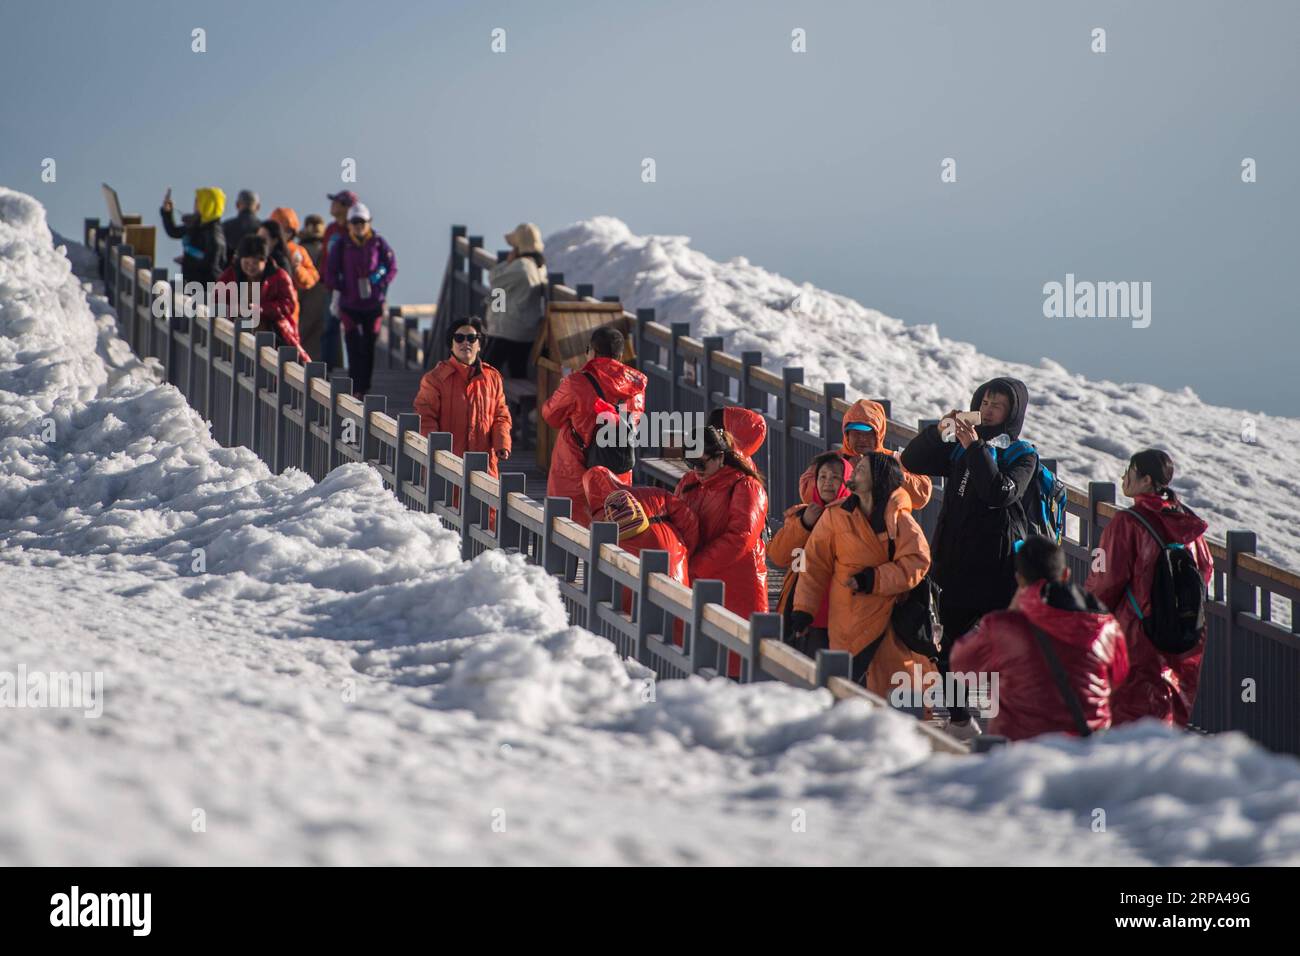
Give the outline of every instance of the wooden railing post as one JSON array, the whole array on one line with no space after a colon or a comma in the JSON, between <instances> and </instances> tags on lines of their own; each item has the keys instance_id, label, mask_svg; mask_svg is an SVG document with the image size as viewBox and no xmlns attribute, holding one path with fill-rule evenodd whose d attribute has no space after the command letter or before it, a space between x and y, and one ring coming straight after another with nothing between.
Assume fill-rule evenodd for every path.
<instances>
[{"instance_id":1,"label":"wooden railing post","mask_svg":"<svg viewBox=\"0 0 1300 956\"><path fill-rule=\"evenodd\" d=\"M689 657L691 674L698 674L703 667L716 667L718 662L718 648L716 642L704 636L702 632L702 618L706 604L724 605L724 585L722 581L713 579L703 579L692 582L692 609Z\"/></svg>"},{"instance_id":2,"label":"wooden railing post","mask_svg":"<svg viewBox=\"0 0 1300 956\"><path fill-rule=\"evenodd\" d=\"M571 516L572 500L568 498L547 495L544 502L544 525L542 539L542 565L547 574L554 576L565 574L567 562L567 553L554 542L553 525L555 518Z\"/></svg>"},{"instance_id":3,"label":"wooden railing post","mask_svg":"<svg viewBox=\"0 0 1300 956\"><path fill-rule=\"evenodd\" d=\"M427 451L425 466L425 486L424 493L428 506L428 511L432 512L436 503L447 505L449 497L447 480L436 473L435 463L437 452L442 451L450 452L452 447L452 434L445 432L433 432L426 435Z\"/></svg>"},{"instance_id":4,"label":"wooden railing post","mask_svg":"<svg viewBox=\"0 0 1300 956\"><path fill-rule=\"evenodd\" d=\"M399 413L397 417L397 435L393 463L393 490L396 497L404 504L403 495L403 483L409 480L408 474L413 472L412 461L406 449L405 440L408 433L413 432L418 434L420 422L419 414L413 413Z\"/></svg>"},{"instance_id":5,"label":"wooden railing post","mask_svg":"<svg viewBox=\"0 0 1300 956\"><path fill-rule=\"evenodd\" d=\"M1100 546L1102 530L1099 513L1099 506L1104 503L1113 505L1116 500L1115 485L1110 482L1099 482L1093 481L1088 483L1088 497L1089 501L1088 520L1088 527L1086 536L1081 533L1081 543L1085 544L1089 552L1089 561L1091 564L1091 556Z\"/></svg>"},{"instance_id":6,"label":"wooden railing post","mask_svg":"<svg viewBox=\"0 0 1300 956\"><path fill-rule=\"evenodd\" d=\"M723 343L723 336L707 336L702 339L704 354L701 363L701 382L703 389L704 414L706 421L714 408L713 398L714 388L713 352L722 351ZM724 399L730 396L723 394Z\"/></svg>"},{"instance_id":7,"label":"wooden railing post","mask_svg":"<svg viewBox=\"0 0 1300 956\"><path fill-rule=\"evenodd\" d=\"M820 415L821 420L820 425L825 451L831 451L842 439L842 423L839 429L834 427L837 420L834 410L834 402L838 399L844 399L846 392L844 383L828 382L823 384L823 403Z\"/></svg>"},{"instance_id":8,"label":"wooden railing post","mask_svg":"<svg viewBox=\"0 0 1300 956\"><path fill-rule=\"evenodd\" d=\"M815 662L816 668L814 682L817 687L821 688L826 687L832 677L841 677L845 679L851 679L852 671L852 657L848 651L840 650L819 649L816 653Z\"/></svg>"},{"instance_id":9,"label":"wooden railing post","mask_svg":"<svg viewBox=\"0 0 1300 956\"><path fill-rule=\"evenodd\" d=\"M521 551L522 526L515 517L515 509L510 500L510 494L526 494L526 474L516 473L501 473L498 478L500 486L500 505L496 518L496 529L497 547L509 553Z\"/></svg>"},{"instance_id":10,"label":"wooden railing post","mask_svg":"<svg viewBox=\"0 0 1300 956\"><path fill-rule=\"evenodd\" d=\"M634 639L633 656L640 663L648 667L652 666L648 640L649 635L658 634L668 640L671 629L665 626L665 611L652 603L649 597L650 588L649 576L656 573L669 574L669 556L666 550L644 550L640 556L640 570L635 601L637 629Z\"/></svg>"},{"instance_id":11,"label":"wooden railing post","mask_svg":"<svg viewBox=\"0 0 1300 956\"><path fill-rule=\"evenodd\" d=\"M279 346L277 352L275 432L274 436L272 470L276 474L281 474L287 465L289 452L287 440L287 420L285 414L286 408L291 407L291 390L285 373L287 365L297 360L297 348L290 346Z\"/></svg>"},{"instance_id":12,"label":"wooden railing post","mask_svg":"<svg viewBox=\"0 0 1300 956\"><path fill-rule=\"evenodd\" d=\"M483 246L483 236L469 236L468 240L470 248L466 261L467 310L464 316L453 317L454 320L470 316L481 315L480 303L477 298L473 286L481 275L482 269L474 262L474 252Z\"/></svg>"},{"instance_id":13,"label":"wooden railing post","mask_svg":"<svg viewBox=\"0 0 1300 956\"><path fill-rule=\"evenodd\" d=\"M636 312L636 319L634 345L638 361L643 363L647 361L646 357L648 350L646 328L647 324L654 321L655 315L655 310L638 308ZM672 409L654 409L662 411L669 411Z\"/></svg>"},{"instance_id":14,"label":"wooden railing post","mask_svg":"<svg viewBox=\"0 0 1300 956\"><path fill-rule=\"evenodd\" d=\"M316 379L324 379L326 375L326 364L322 361L314 361L307 364L304 371L304 391L302 409L303 426L299 454L299 468L316 479L312 466L311 446L312 438L311 428L315 417L314 410L317 404L313 396L313 384Z\"/></svg>"},{"instance_id":15,"label":"wooden railing post","mask_svg":"<svg viewBox=\"0 0 1300 956\"><path fill-rule=\"evenodd\" d=\"M798 491L799 472L795 465L795 440L791 431L802 418L792 400L792 387L803 382L804 370L799 367L782 367L782 396L778 416L781 423L781 471L776 488L779 493L779 499L772 510L779 514L786 508L799 500Z\"/></svg>"},{"instance_id":16,"label":"wooden railing post","mask_svg":"<svg viewBox=\"0 0 1300 956\"><path fill-rule=\"evenodd\" d=\"M350 395L352 391L352 383L350 378L334 377L329 379L330 395L329 420L329 446L327 471L331 471L338 466L341 457L338 448L338 444L341 439L341 422L339 412L339 395Z\"/></svg>"},{"instance_id":17,"label":"wooden railing post","mask_svg":"<svg viewBox=\"0 0 1300 956\"><path fill-rule=\"evenodd\" d=\"M268 458L263 449L262 404L260 394L264 374L261 363L262 348L275 347L276 335L271 332L255 332L252 383L252 409L250 441L251 448L255 454L274 469L274 464Z\"/></svg>"},{"instance_id":18,"label":"wooden railing post","mask_svg":"<svg viewBox=\"0 0 1300 956\"><path fill-rule=\"evenodd\" d=\"M669 397L670 401L670 410L679 410L682 404L680 400L681 380L683 376L684 358L681 351L679 340L684 337L689 335L689 323L683 322L674 322L670 324L671 334L671 352L669 358L669 367L671 371L671 377Z\"/></svg>"},{"instance_id":19,"label":"wooden railing post","mask_svg":"<svg viewBox=\"0 0 1300 956\"><path fill-rule=\"evenodd\" d=\"M380 441L375 435L372 419L374 413L386 413L387 397L383 395L368 394L363 397L363 417L362 440L360 447L360 459L362 463L367 463L381 458L379 449Z\"/></svg>"},{"instance_id":20,"label":"wooden railing post","mask_svg":"<svg viewBox=\"0 0 1300 956\"><path fill-rule=\"evenodd\" d=\"M1226 633L1221 656L1224 685L1221 692L1225 694L1229 725L1221 730L1245 730L1247 725L1243 708L1248 706L1243 699L1239 682L1248 675L1249 644L1252 639L1248 631L1239 626L1239 615L1254 615L1257 611L1256 587L1241 579L1237 560L1241 554L1255 554L1257 546L1256 534L1248 530L1229 530L1225 537L1226 557L1224 579L1224 599L1228 609Z\"/></svg>"},{"instance_id":21,"label":"wooden railing post","mask_svg":"<svg viewBox=\"0 0 1300 956\"><path fill-rule=\"evenodd\" d=\"M213 433L216 438L216 422L213 409L216 370L215 361L217 345L215 319L210 308L204 307L199 310L205 331L207 347L205 386L203 409L204 418L213 423Z\"/></svg>"},{"instance_id":22,"label":"wooden railing post","mask_svg":"<svg viewBox=\"0 0 1300 956\"><path fill-rule=\"evenodd\" d=\"M468 561L473 557L474 542L471 537L471 529L484 524L482 503L472 494L472 477L474 472L488 472L488 452L466 452L462 459L460 523L462 558Z\"/></svg>"},{"instance_id":23,"label":"wooden railing post","mask_svg":"<svg viewBox=\"0 0 1300 956\"><path fill-rule=\"evenodd\" d=\"M766 679L761 667L761 650L763 641L767 639L781 641L782 619L779 613L762 612L751 615L749 623L749 653L742 670L742 682L751 683Z\"/></svg>"},{"instance_id":24,"label":"wooden railing post","mask_svg":"<svg viewBox=\"0 0 1300 956\"><path fill-rule=\"evenodd\" d=\"M767 409L766 395L753 385L751 378L752 370L756 367L762 367L762 351L747 350L742 352L741 358L742 364L742 374L740 386L740 403L743 407L766 413Z\"/></svg>"},{"instance_id":25,"label":"wooden railing post","mask_svg":"<svg viewBox=\"0 0 1300 956\"><path fill-rule=\"evenodd\" d=\"M599 604L612 602L613 581L610 576L600 571L600 549L603 544L616 544L618 540L618 526L616 522L600 521L592 523L589 529L589 548L584 586L586 599L587 629L598 635L602 633L597 609Z\"/></svg>"},{"instance_id":26,"label":"wooden railing post","mask_svg":"<svg viewBox=\"0 0 1300 956\"><path fill-rule=\"evenodd\" d=\"M239 365L241 361L241 337L244 333L242 326L242 319L236 316L231 320L232 328L232 341L230 383L229 395L230 399L228 414L228 436L227 447L234 447L238 442L238 429L237 431L239 400Z\"/></svg>"},{"instance_id":27,"label":"wooden railing post","mask_svg":"<svg viewBox=\"0 0 1300 956\"><path fill-rule=\"evenodd\" d=\"M594 298L594 287L592 284L580 283L575 285L575 292L579 302L588 298Z\"/></svg>"}]
</instances>

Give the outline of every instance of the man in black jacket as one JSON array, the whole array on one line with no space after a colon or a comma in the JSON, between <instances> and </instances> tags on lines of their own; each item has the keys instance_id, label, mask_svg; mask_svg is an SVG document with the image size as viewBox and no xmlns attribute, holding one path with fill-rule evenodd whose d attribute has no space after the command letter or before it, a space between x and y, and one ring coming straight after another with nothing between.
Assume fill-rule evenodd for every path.
<instances>
[{"instance_id":1,"label":"man in black jacket","mask_svg":"<svg viewBox=\"0 0 1300 956\"><path fill-rule=\"evenodd\" d=\"M932 573L941 590L940 619L943 630L939 666L946 674L951 646L987 612L1005 609L1016 590L1014 558L1016 543L1028 536L1028 525L1021 502L1038 466L1036 454L1023 454L1008 463L1004 450L1019 437L1028 403L1026 384L1013 378L996 378L978 387L972 398L969 410L981 413L979 426L956 421L957 411L950 411L939 424L926 427L901 453L902 467L914 473L947 478L932 549ZM962 708L952 708L951 722L966 726L969 716ZM944 442L941 427L955 431L956 442Z\"/></svg>"},{"instance_id":2,"label":"man in black jacket","mask_svg":"<svg viewBox=\"0 0 1300 956\"><path fill-rule=\"evenodd\" d=\"M169 237L182 240L181 270L183 283L196 282L205 284L216 281L225 265L227 249L219 218L224 210L225 194L217 187L204 187L196 190L195 213L183 217L182 225L175 224L173 204L168 190L160 210L164 230Z\"/></svg>"},{"instance_id":3,"label":"man in black jacket","mask_svg":"<svg viewBox=\"0 0 1300 956\"><path fill-rule=\"evenodd\" d=\"M238 194L236 203L237 215L222 223L226 247L233 252L238 246L243 237L256 233L261 223L257 214L260 209L260 200L257 194L250 190L241 190Z\"/></svg>"}]
</instances>

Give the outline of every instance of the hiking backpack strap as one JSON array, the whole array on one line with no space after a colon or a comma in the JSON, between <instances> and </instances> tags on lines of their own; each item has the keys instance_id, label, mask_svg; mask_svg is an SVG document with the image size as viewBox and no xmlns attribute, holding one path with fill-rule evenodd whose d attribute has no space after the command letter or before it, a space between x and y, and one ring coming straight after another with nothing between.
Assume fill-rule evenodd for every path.
<instances>
[{"instance_id":1,"label":"hiking backpack strap","mask_svg":"<svg viewBox=\"0 0 1300 956\"><path fill-rule=\"evenodd\" d=\"M1167 544L1147 519L1135 508L1127 508L1124 512L1132 515L1150 534L1155 540L1162 550L1172 546ZM1126 586L1125 593L1136 614L1139 621L1144 622L1145 618L1135 597L1130 587Z\"/></svg>"},{"instance_id":2,"label":"hiking backpack strap","mask_svg":"<svg viewBox=\"0 0 1300 956\"><path fill-rule=\"evenodd\" d=\"M1052 640L1040 627L1030 624L1031 629L1044 656L1062 699L1069 710L1077 731L1081 737L1088 737L1093 733L1086 721L1079 698L1070 685L1063 666L1052 645Z\"/></svg>"},{"instance_id":3,"label":"hiking backpack strap","mask_svg":"<svg viewBox=\"0 0 1300 956\"><path fill-rule=\"evenodd\" d=\"M582 373L590 382L598 398L607 401L599 384L594 375L584 370ZM588 447L588 443L583 441L571 419L569 423L570 430L574 437L580 450L585 454Z\"/></svg>"}]
</instances>

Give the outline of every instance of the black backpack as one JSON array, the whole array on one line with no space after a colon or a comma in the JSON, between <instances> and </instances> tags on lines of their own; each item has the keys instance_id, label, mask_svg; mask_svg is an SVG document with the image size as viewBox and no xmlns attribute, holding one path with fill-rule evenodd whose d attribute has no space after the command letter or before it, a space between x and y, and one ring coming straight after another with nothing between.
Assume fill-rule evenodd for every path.
<instances>
[{"instance_id":1,"label":"black backpack","mask_svg":"<svg viewBox=\"0 0 1300 956\"><path fill-rule=\"evenodd\" d=\"M628 472L634 468L636 460L635 453L636 429L629 421L623 411L618 412L618 442L614 445L602 445L596 440L602 430L599 422L590 440L585 442L570 422L570 428L579 447L584 451L586 468L602 466L617 474ZM586 371L582 372L590 382L598 398L608 403L595 376Z\"/></svg>"},{"instance_id":2,"label":"black backpack","mask_svg":"<svg viewBox=\"0 0 1300 956\"><path fill-rule=\"evenodd\" d=\"M940 589L931 576L927 574L919 584L897 600L891 612L891 622L896 636L905 647L934 661L939 659L939 647L934 637L938 618L938 607L940 596Z\"/></svg>"},{"instance_id":3,"label":"black backpack","mask_svg":"<svg viewBox=\"0 0 1300 956\"><path fill-rule=\"evenodd\" d=\"M1167 544L1148 521L1135 508L1125 509L1141 523L1157 542L1161 550L1155 562L1151 590L1151 613L1144 617L1130 587L1126 589L1126 594L1143 626L1144 633L1156 648L1165 654L1180 655L1192 650L1200 643L1205 632L1205 603L1208 595L1205 582L1191 555L1183 545L1178 543Z\"/></svg>"}]
</instances>

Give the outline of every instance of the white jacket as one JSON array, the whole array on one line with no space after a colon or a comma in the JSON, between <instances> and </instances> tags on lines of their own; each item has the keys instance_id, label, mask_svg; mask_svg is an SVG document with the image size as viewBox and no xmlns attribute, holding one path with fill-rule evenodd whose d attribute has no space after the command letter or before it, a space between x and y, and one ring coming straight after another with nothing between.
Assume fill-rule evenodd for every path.
<instances>
[{"instance_id":1,"label":"white jacket","mask_svg":"<svg viewBox=\"0 0 1300 956\"><path fill-rule=\"evenodd\" d=\"M544 292L548 274L544 266L540 267L529 257L520 257L508 262L499 263L489 271L489 294L485 308L486 334L513 341L534 342L544 314ZM495 311L494 307L498 289L504 293L504 311Z\"/></svg>"}]
</instances>

